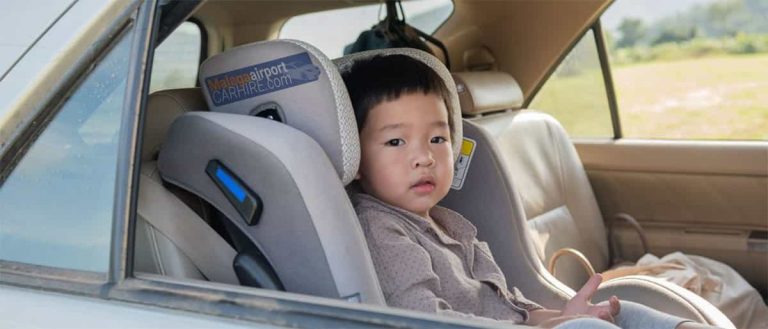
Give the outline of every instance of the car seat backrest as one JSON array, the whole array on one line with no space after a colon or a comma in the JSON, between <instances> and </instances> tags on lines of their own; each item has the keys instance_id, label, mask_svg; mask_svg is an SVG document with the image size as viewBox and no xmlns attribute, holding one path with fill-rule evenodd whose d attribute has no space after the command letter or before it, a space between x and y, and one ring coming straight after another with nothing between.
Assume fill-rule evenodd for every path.
<instances>
[{"instance_id":1,"label":"car seat backrest","mask_svg":"<svg viewBox=\"0 0 768 329\"><path fill-rule=\"evenodd\" d=\"M563 128L554 118L546 114L528 110L518 110L522 103L522 93L512 77L502 72L468 72L455 74L467 84L459 98L470 99L465 102L475 104L464 113L483 116L472 119L496 144L499 160L509 176L506 182L517 190L531 236L531 240L540 260L546 264L555 252L564 247L575 248L585 255L596 270L603 271L608 265L608 255L604 228L601 215L584 170L573 146ZM556 267L557 277L571 287L579 287L586 281L587 273L575 258L562 258Z\"/></svg>"},{"instance_id":2,"label":"car seat backrest","mask_svg":"<svg viewBox=\"0 0 768 329\"><path fill-rule=\"evenodd\" d=\"M502 152L497 146L494 136L490 134L482 127L468 119L463 119L465 141L473 145L469 160L464 158L466 175L463 179L463 183L452 188L441 204L462 214L478 228L478 238L487 242L509 285L517 287L528 297L548 307L556 308L562 306L563 301L567 300L570 289L552 277L541 264L525 219L522 201L515 186L509 183L512 179L509 175L505 161L499 156ZM508 93L509 86L517 84L509 75L499 72L462 72L454 75L463 116L476 116L486 111L502 111L506 109L518 109L522 104L522 93Z\"/></svg>"},{"instance_id":3,"label":"car seat backrest","mask_svg":"<svg viewBox=\"0 0 768 329\"><path fill-rule=\"evenodd\" d=\"M497 155L501 152L496 146L493 136L489 134L481 127L465 118L464 123L464 137L473 142L474 146L465 177L460 189L452 189L440 204L461 213L477 227L479 239L488 243L497 263L504 274L509 286L516 286L530 299L551 308L559 308L567 297L568 288L557 282L542 266L535 248L532 244L533 239L526 223L522 203L514 186L506 183L510 178L504 168L507 164ZM543 281L550 284L542 284Z\"/></svg>"},{"instance_id":4,"label":"car seat backrest","mask_svg":"<svg viewBox=\"0 0 768 329\"><path fill-rule=\"evenodd\" d=\"M275 40L236 47L209 59L201 66L200 81L211 113L188 113L175 121L161 150L158 165L163 180L200 196L225 216L224 221L240 255L254 256L266 276L276 276L277 284L287 291L384 305L384 301L357 218L342 184L354 178L359 162L359 148L356 126L346 91L335 67L314 47L298 41ZM250 267L247 262L236 264L236 270Z\"/></svg>"},{"instance_id":5,"label":"car seat backrest","mask_svg":"<svg viewBox=\"0 0 768 329\"><path fill-rule=\"evenodd\" d=\"M177 89L162 90L150 94L147 100L145 121L143 134L142 155L141 160L143 162L156 160L161 145L164 140L171 123L177 118L184 113L192 111L207 111L207 105L200 88L181 88Z\"/></svg>"},{"instance_id":6,"label":"car seat backrest","mask_svg":"<svg viewBox=\"0 0 768 329\"><path fill-rule=\"evenodd\" d=\"M139 191L139 209L136 230L135 257L134 270L139 272L159 274L178 278L195 279L204 279L204 276L187 254L173 243L166 234L175 232L163 232L152 225L154 219L145 217L144 209L159 207L174 208L187 208L193 211L193 215L201 217L200 222L205 212L205 205L195 196L180 190L166 191L170 198L175 197L183 202L168 203L149 197L150 188L145 184L154 184L157 190L163 190L162 181L157 170L156 162L160 147L172 122L186 112L207 110L207 106L199 87L156 91L148 96L146 108L142 142L141 169L141 177ZM150 205L143 203L162 203ZM216 234L212 229L209 233ZM175 212L180 209L169 210Z\"/></svg>"}]
</instances>

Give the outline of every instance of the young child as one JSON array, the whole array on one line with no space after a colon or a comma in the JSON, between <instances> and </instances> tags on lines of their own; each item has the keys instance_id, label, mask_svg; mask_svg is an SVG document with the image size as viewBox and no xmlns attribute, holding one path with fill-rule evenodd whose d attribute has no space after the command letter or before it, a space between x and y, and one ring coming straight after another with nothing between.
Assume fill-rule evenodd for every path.
<instances>
[{"instance_id":1,"label":"young child","mask_svg":"<svg viewBox=\"0 0 768 329\"><path fill-rule=\"evenodd\" d=\"M486 243L477 240L475 227L459 214L436 204L448 193L453 177L454 157L452 147L454 129L451 110L445 101L450 95L441 78L426 64L406 55L387 55L359 60L342 74L351 98L359 129L362 157L357 180L363 192L352 197L364 231L386 300L389 306L467 318L489 319L549 327L568 321L564 326L571 328L602 326L613 327L609 321L628 327L641 325L636 317L642 316L644 327L663 328L692 328L693 323L629 302L621 302L614 296L604 305L592 305L589 300L602 280L597 274L568 302L562 311L545 309L527 299L514 287L510 290Z\"/></svg>"}]
</instances>

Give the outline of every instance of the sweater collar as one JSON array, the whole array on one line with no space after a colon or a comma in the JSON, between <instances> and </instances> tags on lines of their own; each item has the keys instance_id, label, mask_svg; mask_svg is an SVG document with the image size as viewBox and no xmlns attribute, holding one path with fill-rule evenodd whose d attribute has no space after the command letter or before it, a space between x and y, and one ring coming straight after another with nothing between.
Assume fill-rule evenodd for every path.
<instances>
[{"instance_id":1,"label":"sweater collar","mask_svg":"<svg viewBox=\"0 0 768 329\"><path fill-rule=\"evenodd\" d=\"M387 203L366 193L359 193L355 195L358 202L370 202L397 214L413 225L422 232L432 232L444 243L448 244L454 240L463 244L471 242L476 238L477 230L475 226L461 215L454 211L444 207L436 205L430 211L430 217L438 224L442 226L443 230L433 228L431 223L425 218L410 211Z\"/></svg>"}]
</instances>

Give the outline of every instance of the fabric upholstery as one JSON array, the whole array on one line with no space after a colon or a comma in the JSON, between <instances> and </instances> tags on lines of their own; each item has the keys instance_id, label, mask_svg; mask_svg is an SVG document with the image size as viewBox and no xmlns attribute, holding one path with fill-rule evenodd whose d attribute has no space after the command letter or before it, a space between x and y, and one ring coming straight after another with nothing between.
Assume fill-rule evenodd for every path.
<instances>
[{"instance_id":1,"label":"fabric upholstery","mask_svg":"<svg viewBox=\"0 0 768 329\"><path fill-rule=\"evenodd\" d=\"M356 124L349 97L337 69L329 59L314 47L304 42L291 40L272 40L239 46L207 59L201 66L199 78L203 93L211 111L252 115L260 109L277 105L280 109L283 122L304 132L314 139L323 147L344 184L350 183L358 171L360 152Z\"/></svg>"},{"instance_id":2,"label":"fabric upholstery","mask_svg":"<svg viewBox=\"0 0 768 329\"><path fill-rule=\"evenodd\" d=\"M335 169L317 142L302 132L284 124L266 119L235 114L198 112L186 114L175 121L169 132L158 162L163 179L203 198L226 216L268 259L287 291L336 298L342 298L383 305L383 299L360 226L340 180L334 175ZM248 225L237 210L205 172L206 165L215 158L241 180L244 187L259 196L263 203L263 209L258 224Z\"/></svg>"},{"instance_id":3,"label":"fabric upholstery","mask_svg":"<svg viewBox=\"0 0 768 329\"><path fill-rule=\"evenodd\" d=\"M159 158L159 167L164 179L202 197L223 213L228 221L263 253L288 291L379 304L384 302L362 233L344 188L356 175L360 156L357 128L348 95L337 69L327 57L311 45L294 40L273 40L240 46L210 58L202 64L199 77L205 98L212 112L225 112L183 116L177 121ZM263 208L258 224L248 225L204 171L206 164L215 159L227 167L249 189L262 198ZM257 117L264 108L280 116L281 123Z\"/></svg>"},{"instance_id":4,"label":"fabric upholstery","mask_svg":"<svg viewBox=\"0 0 768 329\"><path fill-rule=\"evenodd\" d=\"M168 128L173 121L181 114L191 111L202 111L207 110L207 106L202 94L200 88L184 88L178 89L162 90L151 94L147 99L145 124L144 125L142 152L141 161L151 161L156 160L160 146L165 137Z\"/></svg>"},{"instance_id":5,"label":"fabric upholstery","mask_svg":"<svg viewBox=\"0 0 768 329\"><path fill-rule=\"evenodd\" d=\"M343 188L342 179L350 180L356 172L360 156L356 128L344 86L331 62L312 47L303 43L281 40L239 47L207 61L200 77L208 104L213 110L233 113L200 113L183 116L175 121L165 139L158 160L159 173L168 186L182 189L203 199L221 213L226 226L242 233L249 245L259 249L275 271L282 284L288 291L380 305L384 304L376 276L355 215ZM282 67L279 76L290 87L250 96L231 103L214 102L210 91L243 92L229 90L230 79L208 81L207 73L216 68L222 69L225 79L234 66L265 69L258 64L271 61ZM206 165L214 159L225 165L245 186L262 198L263 208L259 222L251 227L247 224L205 172ZM276 104L284 123L248 116L253 109L265 104L269 106ZM280 60L295 55L298 61ZM261 71L261 78L265 79L266 71ZM235 81L234 87L244 87ZM157 171L147 173L156 177ZM294 80L304 82L290 84Z\"/></svg>"}]
</instances>

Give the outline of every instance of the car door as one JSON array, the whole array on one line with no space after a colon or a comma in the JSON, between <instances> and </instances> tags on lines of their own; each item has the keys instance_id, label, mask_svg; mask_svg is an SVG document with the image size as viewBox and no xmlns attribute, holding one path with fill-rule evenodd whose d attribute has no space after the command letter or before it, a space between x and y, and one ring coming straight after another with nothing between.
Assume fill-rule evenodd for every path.
<instances>
[{"instance_id":1,"label":"car door","mask_svg":"<svg viewBox=\"0 0 768 329\"><path fill-rule=\"evenodd\" d=\"M529 106L552 114L560 120L571 136L587 172L604 218L609 222L615 213L629 213L640 222L647 237L651 253L660 256L676 251L708 257L732 266L765 296L768 285L768 182L768 109L763 91L767 87L768 49L760 43L768 34L768 26L737 21L733 18L768 15L766 7L752 1L691 4L660 2L650 5L618 0L601 16L600 20L575 46ZM634 260L643 255L640 240L630 225L618 225L615 238L624 259Z\"/></svg>"}]
</instances>

